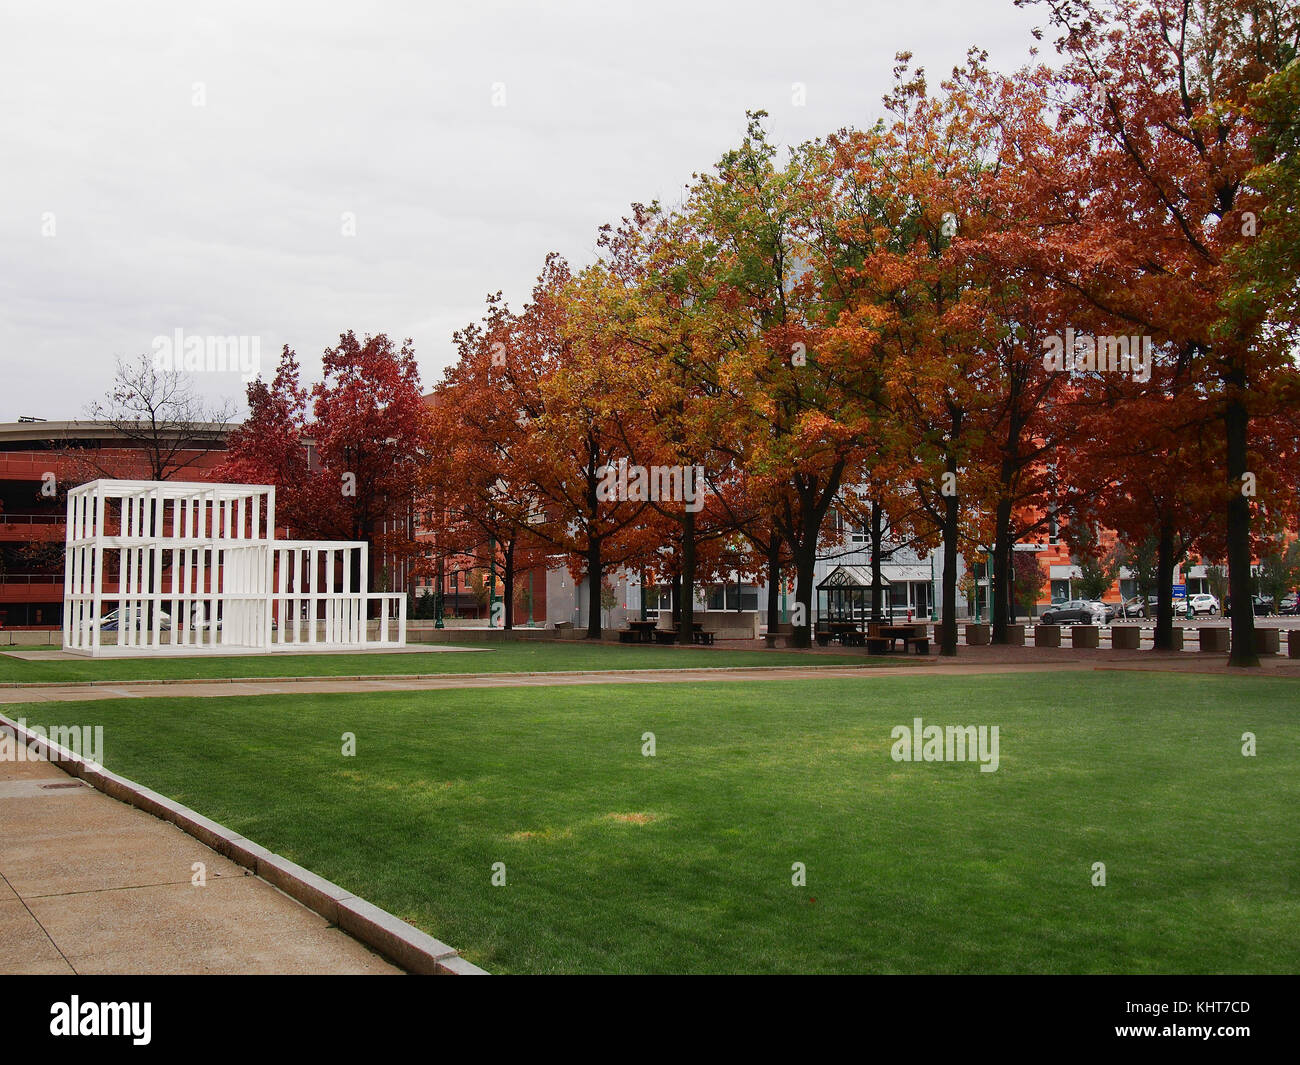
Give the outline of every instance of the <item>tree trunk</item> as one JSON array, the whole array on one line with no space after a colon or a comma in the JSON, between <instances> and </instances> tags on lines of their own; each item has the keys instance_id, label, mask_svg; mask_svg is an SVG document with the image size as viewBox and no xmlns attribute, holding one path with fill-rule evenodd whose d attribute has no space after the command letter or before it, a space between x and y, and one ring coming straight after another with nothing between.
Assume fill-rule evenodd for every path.
<instances>
[{"instance_id":1,"label":"tree trunk","mask_svg":"<svg viewBox=\"0 0 1300 1065\"><path fill-rule=\"evenodd\" d=\"M1228 476L1232 493L1227 509L1227 543L1229 578L1229 594L1231 601L1231 643L1229 666L1258 667L1260 663L1254 645L1254 614L1251 566L1250 523L1250 501L1243 491L1243 477L1247 474L1248 414L1243 402L1235 393L1227 403L1224 414L1226 434Z\"/></svg>"},{"instance_id":2,"label":"tree trunk","mask_svg":"<svg viewBox=\"0 0 1300 1065\"><path fill-rule=\"evenodd\" d=\"M957 572L959 517L959 500L956 495L944 496L945 506L942 533L944 555L941 582L941 594L942 602L941 617L940 654L944 656L955 656L957 652ZM950 468L956 464L949 462Z\"/></svg>"},{"instance_id":3,"label":"tree trunk","mask_svg":"<svg viewBox=\"0 0 1300 1065\"><path fill-rule=\"evenodd\" d=\"M795 620L803 623L792 626L792 637L791 646L798 648L811 648L813 583L815 578L816 540L815 535L809 543L806 537L804 543L793 545L795 559L796 581L796 605Z\"/></svg>"},{"instance_id":4,"label":"tree trunk","mask_svg":"<svg viewBox=\"0 0 1300 1065\"><path fill-rule=\"evenodd\" d=\"M689 646L692 642L695 563L695 514L687 510L683 515L682 532L682 598L681 623L678 636L678 643Z\"/></svg>"},{"instance_id":5,"label":"tree trunk","mask_svg":"<svg viewBox=\"0 0 1300 1065\"><path fill-rule=\"evenodd\" d=\"M992 629L991 640L993 644L1007 644L1008 606L1011 597L1012 567L1011 563L1013 546L1010 542L1011 534L1011 500L1004 497L998 501L996 509L996 529L993 559L993 579L991 587L990 601Z\"/></svg>"},{"instance_id":6,"label":"tree trunk","mask_svg":"<svg viewBox=\"0 0 1300 1065\"><path fill-rule=\"evenodd\" d=\"M1172 581L1175 562L1173 529L1166 522L1161 525L1157 545L1157 609L1154 642L1154 650L1172 650L1173 613L1172 606Z\"/></svg>"},{"instance_id":7,"label":"tree trunk","mask_svg":"<svg viewBox=\"0 0 1300 1065\"><path fill-rule=\"evenodd\" d=\"M601 591L603 584L603 577L601 555L601 542L594 538L589 541L587 553L587 577L589 584L589 618L587 639L598 640L602 637L601 609Z\"/></svg>"}]
</instances>

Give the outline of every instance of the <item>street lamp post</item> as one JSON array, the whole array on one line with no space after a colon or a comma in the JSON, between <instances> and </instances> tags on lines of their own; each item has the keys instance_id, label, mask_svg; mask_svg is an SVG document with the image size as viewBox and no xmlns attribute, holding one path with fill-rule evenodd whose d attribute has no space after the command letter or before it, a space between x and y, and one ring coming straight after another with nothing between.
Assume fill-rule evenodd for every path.
<instances>
[{"instance_id":1,"label":"street lamp post","mask_svg":"<svg viewBox=\"0 0 1300 1065\"><path fill-rule=\"evenodd\" d=\"M435 602L435 629L444 629L444 623L445 560L440 551L438 558L437 581L437 592Z\"/></svg>"}]
</instances>

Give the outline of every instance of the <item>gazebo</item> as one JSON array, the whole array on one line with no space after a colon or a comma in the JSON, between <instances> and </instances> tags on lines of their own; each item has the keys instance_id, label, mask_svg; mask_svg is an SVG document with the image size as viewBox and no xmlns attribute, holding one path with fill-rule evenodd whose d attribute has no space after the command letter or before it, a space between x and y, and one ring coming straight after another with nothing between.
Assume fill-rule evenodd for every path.
<instances>
[{"instance_id":1,"label":"gazebo","mask_svg":"<svg viewBox=\"0 0 1300 1065\"><path fill-rule=\"evenodd\" d=\"M830 624L844 624L863 625L870 620L871 607L870 602L872 583L871 573L866 567L842 565L833 570L817 585L818 597L818 618ZM890 581L881 574L881 588L885 589L886 603Z\"/></svg>"}]
</instances>

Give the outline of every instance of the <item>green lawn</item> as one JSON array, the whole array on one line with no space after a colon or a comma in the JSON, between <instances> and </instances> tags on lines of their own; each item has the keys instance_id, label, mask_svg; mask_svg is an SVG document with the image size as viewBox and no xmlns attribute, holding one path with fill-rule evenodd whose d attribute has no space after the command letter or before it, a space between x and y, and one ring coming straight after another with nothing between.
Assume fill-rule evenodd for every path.
<instances>
[{"instance_id":1,"label":"green lawn","mask_svg":"<svg viewBox=\"0 0 1300 1065\"><path fill-rule=\"evenodd\" d=\"M575 641L523 641L464 646L481 650L389 653L274 655L136 659L23 660L10 654L0 654L0 683L65 682L97 680L364 675L677 668L706 667L857 664L862 665L898 665L901 655L888 658L805 651L736 650L720 648L606 644Z\"/></svg>"},{"instance_id":2,"label":"green lawn","mask_svg":"<svg viewBox=\"0 0 1300 1065\"><path fill-rule=\"evenodd\" d=\"M296 698L119 701L16 707L34 724L103 724L107 765L220 821L428 930L493 972L1300 972L1300 686L1283 679L1132 673L1066 673L1055 675L938 676L549 688ZM904 763L891 760L891 730L919 716L934 724L999 725L1000 769L982 774L974 763ZM791 886L793 862L806 863L807 888ZM1105 862L1108 886L1091 887L1093 862ZM339 753L343 732L357 734L356 757ZM493 862L507 864L506 886L489 884ZM1240 753L1246 730L1257 735L1258 756ZM656 757L640 753L646 730L656 733Z\"/></svg>"}]
</instances>

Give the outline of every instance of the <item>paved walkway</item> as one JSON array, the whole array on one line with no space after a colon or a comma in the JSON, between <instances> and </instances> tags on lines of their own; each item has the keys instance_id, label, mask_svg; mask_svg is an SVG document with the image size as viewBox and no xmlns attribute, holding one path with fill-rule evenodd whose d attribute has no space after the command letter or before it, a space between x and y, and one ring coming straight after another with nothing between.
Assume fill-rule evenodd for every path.
<instances>
[{"instance_id":1,"label":"paved walkway","mask_svg":"<svg viewBox=\"0 0 1300 1065\"><path fill-rule=\"evenodd\" d=\"M310 910L174 826L105 795L46 762L0 761L0 974L276 974L397 974L397 969ZM195 862L205 866L206 886L193 885Z\"/></svg>"},{"instance_id":2,"label":"paved walkway","mask_svg":"<svg viewBox=\"0 0 1300 1065\"><path fill-rule=\"evenodd\" d=\"M1228 670L1226 655L1177 652L1124 651L991 646L961 649L957 658L909 657L906 665L682 669L426 675L365 678L281 678L171 682L136 682L0 687L0 706L8 704L170 697L201 698L424 691L429 690L630 684L663 684L877 678L881 677L1023 673L1051 673L1063 671L1124 670L1243 675L1248 671ZM1249 673L1300 678L1300 660L1268 655L1260 669Z\"/></svg>"}]
</instances>

